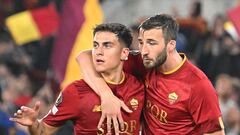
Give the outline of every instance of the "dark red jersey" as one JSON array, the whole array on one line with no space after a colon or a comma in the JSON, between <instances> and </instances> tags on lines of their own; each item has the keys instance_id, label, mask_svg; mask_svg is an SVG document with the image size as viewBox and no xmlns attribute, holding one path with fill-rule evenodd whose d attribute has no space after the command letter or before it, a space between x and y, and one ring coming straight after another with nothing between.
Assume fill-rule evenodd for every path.
<instances>
[{"instance_id":1,"label":"dark red jersey","mask_svg":"<svg viewBox=\"0 0 240 135\"><path fill-rule=\"evenodd\" d=\"M124 67L123 67L125 72L126 72L133 75L139 80L143 82L144 82L146 73L146 71L142 62L142 59L140 54L136 54L138 55L129 55L128 60L124 62Z\"/></svg>"},{"instance_id":2,"label":"dark red jersey","mask_svg":"<svg viewBox=\"0 0 240 135\"><path fill-rule=\"evenodd\" d=\"M201 71L187 60L185 55L182 55L184 61L177 68L171 71L163 73L154 69L147 74L146 81L147 88L146 91L146 104L144 112L145 123L144 126L144 134L149 135L154 135L158 134L165 135L185 135L189 134L194 135L199 135L205 133L209 133L223 129L223 124L217 96L216 92L214 88L209 80L202 71Z\"/></svg>"},{"instance_id":3,"label":"dark red jersey","mask_svg":"<svg viewBox=\"0 0 240 135\"><path fill-rule=\"evenodd\" d=\"M97 125L101 116L100 98L95 93L83 80L79 80L81 81L76 81L72 83L64 89L58 98L55 104L43 120L46 124L57 127L61 126L68 120L73 121L74 125L74 132L78 135L82 134L87 135L93 135L98 133ZM136 78L126 73L124 81L120 84L109 84L110 87L115 95L119 98L124 101L124 103L134 112L129 114L123 111L122 115L125 122L125 128L122 134L132 134L136 135L139 134L140 128L140 117L143 105L144 93L144 88L143 84L139 82ZM106 133L106 122L102 126L104 134Z\"/></svg>"}]
</instances>

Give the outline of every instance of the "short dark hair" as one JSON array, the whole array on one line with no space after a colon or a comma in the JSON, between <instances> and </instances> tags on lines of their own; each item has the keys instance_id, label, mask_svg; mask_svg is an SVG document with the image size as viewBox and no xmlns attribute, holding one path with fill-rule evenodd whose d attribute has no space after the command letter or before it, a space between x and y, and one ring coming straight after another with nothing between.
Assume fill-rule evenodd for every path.
<instances>
[{"instance_id":1,"label":"short dark hair","mask_svg":"<svg viewBox=\"0 0 240 135\"><path fill-rule=\"evenodd\" d=\"M162 29L164 38L165 40L165 44L166 44L171 40L175 40L177 39L178 29L179 31L179 26L177 22L172 16L165 14L160 14L151 17L145 20L139 27L139 29L148 30L156 28Z\"/></svg>"},{"instance_id":2,"label":"short dark hair","mask_svg":"<svg viewBox=\"0 0 240 135\"><path fill-rule=\"evenodd\" d=\"M102 31L100 32L104 31L111 32L115 34L116 34L119 39L120 40L124 42L127 48L129 48L131 46L133 37L132 38L131 32L125 25L117 23L104 23L99 25L97 25L94 29L93 34L94 36L97 32Z\"/></svg>"},{"instance_id":3,"label":"short dark hair","mask_svg":"<svg viewBox=\"0 0 240 135\"><path fill-rule=\"evenodd\" d=\"M201 16L202 9L202 5L200 1L195 1L197 2L194 2L192 6L193 6L193 10L191 15L192 17L196 17Z\"/></svg>"}]
</instances>

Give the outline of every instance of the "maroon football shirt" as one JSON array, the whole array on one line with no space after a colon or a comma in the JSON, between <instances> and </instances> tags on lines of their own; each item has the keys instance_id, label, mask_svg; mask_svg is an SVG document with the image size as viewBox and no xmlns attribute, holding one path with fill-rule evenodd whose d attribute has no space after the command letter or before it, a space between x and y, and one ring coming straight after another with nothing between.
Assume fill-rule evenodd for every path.
<instances>
[{"instance_id":1,"label":"maroon football shirt","mask_svg":"<svg viewBox=\"0 0 240 135\"><path fill-rule=\"evenodd\" d=\"M68 120L73 121L74 125L74 130L75 134L93 135L97 134L98 128L97 130L97 125L100 119L101 115L100 103L100 99L90 87L82 80L76 81L67 86L60 95L55 104L43 120L46 124L57 127L61 126ZM142 83L141 83L134 77L129 74L125 73L125 77L124 81L120 84L116 85L117 84L109 84L114 94L119 98L124 101L124 103L134 112L129 114L125 112L122 112L122 115L125 122L125 130L120 134L132 134L136 135L139 134L140 128L140 118L143 105L144 93L144 87ZM102 126L104 134L106 133L106 120Z\"/></svg>"},{"instance_id":2,"label":"maroon football shirt","mask_svg":"<svg viewBox=\"0 0 240 135\"><path fill-rule=\"evenodd\" d=\"M223 124L219 107L218 98L214 88L209 80L203 72L189 62L184 54L181 54L183 60L181 64L177 67L171 71L167 72L160 72L155 69L147 71L146 80L146 105L144 108L144 117L143 134L150 135L154 135L158 134L165 135L178 135L195 134L197 135L205 133L209 133L223 129ZM132 69L137 70L139 66L137 67L129 67L130 64L127 64L125 69ZM132 58L130 63L139 62L139 58L135 57L137 58ZM131 64L134 66L138 64ZM129 72L134 72L132 71L126 71Z\"/></svg>"}]
</instances>

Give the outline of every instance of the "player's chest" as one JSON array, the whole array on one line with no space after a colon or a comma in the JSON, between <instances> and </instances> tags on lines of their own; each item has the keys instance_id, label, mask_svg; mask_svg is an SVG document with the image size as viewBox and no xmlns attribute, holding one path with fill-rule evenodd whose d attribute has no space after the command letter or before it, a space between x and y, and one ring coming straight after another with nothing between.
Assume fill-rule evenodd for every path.
<instances>
[{"instance_id":1,"label":"player's chest","mask_svg":"<svg viewBox=\"0 0 240 135\"><path fill-rule=\"evenodd\" d=\"M166 123L174 121L180 117L181 118L185 119L185 116L188 117L188 105L190 93L190 85L183 82L183 81L167 79L161 79L157 80L152 80L148 82L146 92L146 105L145 107L147 114L159 119L161 123Z\"/></svg>"},{"instance_id":2,"label":"player's chest","mask_svg":"<svg viewBox=\"0 0 240 135\"><path fill-rule=\"evenodd\" d=\"M124 129L121 133L128 134L132 134L139 131L140 123L140 118L143 105L143 99L139 99L139 97L137 96L132 96L134 97L126 98L121 98L125 103L127 106L133 110L133 113L129 114L125 112L122 112L122 116L124 121L125 128ZM101 103L99 97L91 94L90 93L87 97L90 99L91 97L91 100L88 100L88 103L87 103L82 107L81 119L82 120L78 121L82 123L79 125L84 125L85 130L86 129L94 128L97 126L95 126L100 119L102 111L101 107ZM105 133L106 133L106 127L107 127L106 123L108 122L104 121L101 127L102 127L102 132Z\"/></svg>"},{"instance_id":3,"label":"player's chest","mask_svg":"<svg viewBox=\"0 0 240 135\"><path fill-rule=\"evenodd\" d=\"M88 93L79 97L80 98L79 103L76 103L77 106L78 104L81 106L79 112L80 110L81 119L91 122L92 119L93 121L97 119L97 121L99 120L102 112L101 103L100 98L94 93ZM128 107L130 109L133 111L134 115L130 115L126 113L123 113L123 117L126 118L135 118L133 119L140 117L141 112L143 107L144 99L144 95L142 91L142 94L129 94L115 93L119 99L123 101Z\"/></svg>"}]
</instances>

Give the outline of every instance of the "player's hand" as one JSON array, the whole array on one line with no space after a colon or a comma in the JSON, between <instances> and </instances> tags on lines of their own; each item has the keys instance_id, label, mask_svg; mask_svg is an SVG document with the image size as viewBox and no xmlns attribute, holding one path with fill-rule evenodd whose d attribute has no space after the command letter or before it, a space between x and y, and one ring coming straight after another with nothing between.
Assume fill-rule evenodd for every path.
<instances>
[{"instance_id":1,"label":"player's hand","mask_svg":"<svg viewBox=\"0 0 240 135\"><path fill-rule=\"evenodd\" d=\"M111 133L112 122L113 122L113 126L115 131L115 134L118 135L120 131L119 130L119 124L122 131L124 130L124 122L121 113L121 108L125 111L129 113L133 112L124 104L125 103L113 95L111 94L105 93L105 96L102 92L101 97L101 103L102 115L98 124L98 128L102 128L101 127L106 117L107 119L107 132L110 133Z\"/></svg>"},{"instance_id":2,"label":"player's hand","mask_svg":"<svg viewBox=\"0 0 240 135\"><path fill-rule=\"evenodd\" d=\"M21 108L15 113L14 114L14 118L11 118L8 120L13 121L25 126L31 126L37 121L38 113L39 115L40 102L38 102L40 101L36 102L33 108L30 108L25 106L21 106Z\"/></svg>"}]
</instances>

